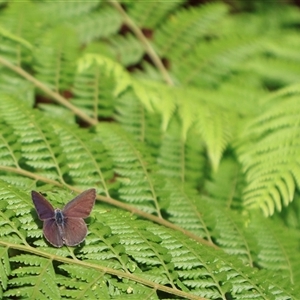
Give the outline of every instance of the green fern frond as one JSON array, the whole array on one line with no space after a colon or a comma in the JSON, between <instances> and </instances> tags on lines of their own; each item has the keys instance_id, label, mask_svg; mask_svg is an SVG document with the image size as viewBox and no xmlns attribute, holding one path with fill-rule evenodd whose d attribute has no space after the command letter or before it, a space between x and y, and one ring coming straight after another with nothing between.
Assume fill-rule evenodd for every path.
<instances>
[{"instance_id":1,"label":"green fern frond","mask_svg":"<svg viewBox=\"0 0 300 300\"><path fill-rule=\"evenodd\" d=\"M115 85L115 78L106 74L106 72L102 69L99 66L95 65L77 74L74 81L74 86L71 91L74 93L74 97L71 102L87 114L97 119L99 117L109 117L113 114L114 102L113 92Z\"/></svg>"},{"instance_id":2,"label":"green fern frond","mask_svg":"<svg viewBox=\"0 0 300 300\"><path fill-rule=\"evenodd\" d=\"M0 247L0 297L3 298L3 291L7 290L8 284L8 277L10 276L11 272L10 264L9 261L8 248L6 247Z\"/></svg>"},{"instance_id":3,"label":"green fern frond","mask_svg":"<svg viewBox=\"0 0 300 300\"><path fill-rule=\"evenodd\" d=\"M74 126L58 123L53 123L53 129L59 138L61 147L62 147L68 167L68 177L71 182L82 189L86 189L92 186L97 187L97 192L109 196L107 181L113 177L112 167L112 163L107 154L102 144L98 142L93 141L94 136L85 130L79 130Z\"/></svg>"},{"instance_id":4,"label":"green fern frond","mask_svg":"<svg viewBox=\"0 0 300 300\"><path fill-rule=\"evenodd\" d=\"M139 27L150 29L155 27L167 18L168 14L182 4L185 0L178 0L176 1L152 2L136 1L131 4L128 9L128 14Z\"/></svg>"},{"instance_id":5,"label":"green fern frond","mask_svg":"<svg viewBox=\"0 0 300 300\"><path fill-rule=\"evenodd\" d=\"M133 35L129 34L128 33L125 37L117 35L111 39L109 45L113 54L114 54L114 57L118 57L118 61L124 66L128 66L136 64L140 61L144 54L144 49L140 42Z\"/></svg>"},{"instance_id":6,"label":"green fern frond","mask_svg":"<svg viewBox=\"0 0 300 300\"><path fill-rule=\"evenodd\" d=\"M225 252L234 256L238 256L242 260L245 265L254 266L254 258L251 252L253 244L251 241L251 236L246 234L246 224L249 220L246 215L243 216L244 218L227 209L226 211L214 207L213 212L213 219L217 221L214 230L216 240L216 244L220 246ZM212 208L213 206L213 201L210 201Z\"/></svg>"},{"instance_id":7,"label":"green fern frond","mask_svg":"<svg viewBox=\"0 0 300 300\"><path fill-rule=\"evenodd\" d=\"M80 19L76 18L68 22L76 32L81 43L89 43L94 40L101 38L106 38L112 36L117 33L120 28L122 24L122 19L120 14L116 11L110 7L102 7L102 9L96 10L90 13L83 16L82 15Z\"/></svg>"},{"instance_id":8,"label":"green fern frond","mask_svg":"<svg viewBox=\"0 0 300 300\"><path fill-rule=\"evenodd\" d=\"M117 179L121 182L121 186L118 191L122 199L130 203L135 203L135 206L142 210L161 216L158 190L154 189L154 186L160 187L158 175L152 174L155 169L155 163L145 149L141 150L138 150L139 146L143 148L142 144L138 145L131 136L130 136L116 126L112 126L101 124L97 129L99 136L111 154L115 165L115 171L117 175Z\"/></svg>"},{"instance_id":9,"label":"green fern frond","mask_svg":"<svg viewBox=\"0 0 300 300\"><path fill-rule=\"evenodd\" d=\"M33 54L34 56L34 68L36 72L36 78L49 86L52 90L57 91L65 90L69 88L74 79L73 78L76 66L78 42L75 33L70 29L60 26L44 34Z\"/></svg>"},{"instance_id":10,"label":"green fern frond","mask_svg":"<svg viewBox=\"0 0 300 300\"><path fill-rule=\"evenodd\" d=\"M240 299L244 298L249 299L257 299L258 295L262 299L271 299L275 296L269 291L270 281L263 288L255 283L260 276L259 272L253 271L250 275L247 271L248 268L237 261L229 260L225 263L223 254L215 250L211 249L209 251L200 245L194 244L186 239L183 243L179 242L177 233L168 231L163 233L157 228L150 227L150 230L162 238L162 245L168 249L173 259L174 266L178 273L180 282L189 289L193 289L195 294L210 299L227 299L225 294L229 292L231 296ZM210 262L203 260L204 257L211 257ZM212 270L218 270L213 273ZM222 286L220 282L224 283Z\"/></svg>"},{"instance_id":11,"label":"green fern frond","mask_svg":"<svg viewBox=\"0 0 300 300\"><path fill-rule=\"evenodd\" d=\"M221 38L208 43L202 43L196 46L194 50L189 52L184 58L180 58L174 66L174 70L173 71L175 75L182 83L197 86L208 87L213 88L217 86L225 79L231 75L231 73L240 68L241 63L245 61L252 55L257 53L262 46L260 41L256 39L243 37L243 38L232 36L230 37Z\"/></svg>"},{"instance_id":12,"label":"green fern frond","mask_svg":"<svg viewBox=\"0 0 300 300\"><path fill-rule=\"evenodd\" d=\"M0 84L1 94L8 94L14 97L19 97L19 95L23 95L22 100L27 103L31 106L33 106L34 102L34 88L32 84L16 75L11 72L3 70L1 70L0 75Z\"/></svg>"},{"instance_id":13,"label":"green fern frond","mask_svg":"<svg viewBox=\"0 0 300 300\"><path fill-rule=\"evenodd\" d=\"M221 3L212 3L187 10L183 9L172 16L170 16L165 24L161 26L160 30L155 35L155 43L161 56L177 61L183 58L190 52L194 45L198 43L200 39L211 35L213 26L221 20L227 12L227 7Z\"/></svg>"},{"instance_id":14,"label":"green fern frond","mask_svg":"<svg viewBox=\"0 0 300 300\"><path fill-rule=\"evenodd\" d=\"M162 137L162 133L160 129L157 125L161 123L161 116L157 113L152 113L147 111L143 104L139 101L137 97L131 89L129 89L118 98L115 107L116 115L115 113L115 118L119 123L123 129L133 135L137 141L142 142L147 144L147 147L151 153L153 157L157 157Z\"/></svg>"},{"instance_id":15,"label":"green fern frond","mask_svg":"<svg viewBox=\"0 0 300 300\"><path fill-rule=\"evenodd\" d=\"M216 173L212 174L212 178L205 182L205 191L210 195L211 199L215 199L216 203L224 207L233 208L240 208L242 204L241 197L242 199L243 189L245 184L241 169L239 164L235 160L227 158L223 158L221 163Z\"/></svg>"},{"instance_id":16,"label":"green fern frond","mask_svg":"<svg viewBox=\"0 0 300 300\"><path fill-rule=\"evenodd\" d=\"M30 60L31 56L28 50L32 50L35 43L34 41L42 34L45 27L43 23L41 23L41 17L39 7L30 1L26 1L19 2L13 2L7 5L6 9L2 11L0 24L9 34L5 36L11 39L13 35L17 37L12 39L20 45L14 49L17 51L18 56L16 56L17 62L23 61L22 62ZM26 11L26 17L23 16Z\"/></svg>"},{"instance_id":17,"label":"green fern frond","mask_svg":"<svg viewBox=\"0 0 300 300\"><path fill-rule=\"evenodd\" d=\"M50 127L44 125L44 118L40 115L34 115L30 109L15 99L9 97L3 98L0 104L0 114L5 121L13 128L16 135L19 136L18 142L22 144L22 160L20 160L20 164L25 164L35 169L38 173L43 174L47 173L48 178L56 179L64 183L63 176L67 170L67 166L65 163L65 157L61 149L57 138Z\"/></svg>"},{"instance_id":18,"label":"green fern frond","mask_svg":"<svg viewBox=\"0 0 300 300\"><path fill-rule=\"evenodd\" d=\"M211 221L208 216L211 212L210 204L205 199L201 199L197 194L196 190L191 189L188 186L176 181L172 181L168 180L164 189L170 192L170 199L168 207L166 211L168 215L168 220L184 229L188 230L198 236L207 240L212 244L212 234L210 231Z\"/></svg>"},{"instance_id":19,"label":"green fern frond","mask_svg":"<svg viewBox=\"0 0 300 300\"><path fill-rule=\"evenodd\" d=\"M108 276L105 276L105 272L101 272L94 270L71 265L60 265L59 269L66 272L67 276L63 276L59 279L59 283L62 288L60 293L61 297L64 297L74 299L109 299L110 295L107 287L107 283L109 280ZM73 275L76 274L76 276Z\"/></svg>"},{"instance_id":20,"label":"green fern frond","mask_svg":"<svg viewBox=\"0 0 300 300\"><path fill-rule=\"evenodd\" d=\"M20 295L24 295L28 298L35 299L59 299L60 297L59 289L57 283L54 279L55 279L55 272L53 269L52 262L49 260L41 257L23 254L11 258L10 261L17 264L22 267L14 269L11 273L12 279L10 279L9 284L11 288L3 294L7 297L19 297Z\"/></svg>"},{"instance_id":21,"label":"green fern frond","mask_svg":"<svg viewBox=\"0 0 300 300\"><path fill-rule=\"evenodd\" d=\"M165 176L179 180L179 181L187 183L195 188L199 187L204 176L204 168L206 163L200 141L197 141L192 138L192 134L188 134L187 139L183 141L178 134L180 131L180 124L176 120L172 120L165 134L162 136L161 143L157 160L159 164L160 168L159 172ZM192 130L189 133L193 132L195 134Z\"/></svg>"},{"instance_id":22,"label":"green fern frond","mask_svg":"<svg viewBox=\"0 0 300 300\"><path fill-rule=\"evenodd\" d=\"M17 167L19 166L20 152L19 150L21 146L21 144L17 142L18 140L18 136L14 134L14 129L10 126L2 119L0 122L1 131L0 138L0 161L1 165L6 166L10 166Z\"/></svg>"},{"instance_id":23,"label":"green fern frond","mask_svg":"<svg viewBox=\"0 0 300 300\"><path fill-rule=\"evenodd\" d=\"M115 78L116 88L115 86L114 93L115 95L119 95L132 85L132 81L129 75L122 66L112 60L108 58L97 54L93 54L87 53L82 57L78 60L77 64L78 72L79 74L84 72L90 68L94 66L99 66L102 72L107 76L111 76Z\"/></svg>"},{"instance_id":24,"label":"green fern frond","mask_svg":"<svg viewBox=\"0 0 300 300\"><path fill-rule=\"evenodd\" d=\"M26 60L31 54L32 49L32 45L27 41L15 35L4 28L0 27L0 53L2 57L13 63L18 65L21 64L21 60Z\"/></svg>"},{"instance_id":25,"label":"green fern frond","mask_svg":"<svg viewBox=\"0 0 300 300\"><path fill-rule=\"evenodd\" d=\"M291 58L289 60L270 56L266 59L265 57L258 57L254 59L249 63L245 63L244 68L248 71L254 73L264 81L270 88L274 89L279 87L280 88L286 85L293 84L299 82L300 78L299 70L297 67L299 63ZM293 49L285 49L285 53Z\"/></svg>"},{"instance_id":26,"label":"green fern frond","mask_svg":"<svg viewBox=\"0 0 300 300\"><path fill-rule=\"evenodd\" d=\"M77 18L82 18L82 16L88 15L91 11L99 6L100 1L96 0L91 2L86 3L80 2L59 2L61 1L49 2L39 3L39 7L40 11L45 19L53 24L68 20L67 21L69 22Z\"/></svg>"},{"instance_id":27,"label":"green fern frond","mask_svg":"<svg viewBox=\"0 0 300 300\"><path fill-rule=\"evenodd\" d=\"M275 210L281 211L283 206L286 206L293 200L295 187L299 184L298 178L299 178L298 158L299 154L298 147L299 123L298 116L299 110L298 97L292 96L281 103L277 103L254 121L247 131L247 136L251 139L252 145L251 150L246 148L250 144L246 143L239 148L240 158L247 173L247 179L250 183L245 190L245 204L254 207L260 207L263 211L265 215L272 215Z\"/></svg>"},{"instance_id":28,"label":"green fern frond","mask_svg":"<svg viewBox=\"0 0 300 300\"><path fill-rule=\"evenodd\" d=\"M269 270L273 272L280 273L282 277L286 278L293 284L300 281L300 277L299 265L300 257L299 252L294 250L298 247L299 233L300 232L289 230L289 239L286 238L286 230L280 222L275 222L271 220L268 220L260 216L255 216L249 223L249 232L256 241L257 245L256 248L252 247L253 250L255 250L256 262L261 268Z\"/></svg>"}]
</instances>

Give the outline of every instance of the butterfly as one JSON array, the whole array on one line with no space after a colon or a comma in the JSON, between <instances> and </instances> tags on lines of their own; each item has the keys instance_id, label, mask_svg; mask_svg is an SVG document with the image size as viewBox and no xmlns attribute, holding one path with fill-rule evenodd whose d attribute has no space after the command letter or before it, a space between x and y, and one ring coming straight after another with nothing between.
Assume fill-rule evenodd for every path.
<instances>
[{"instance_id":1,"label":"butterfly","mask_svg":"<svg viewBox=\"0 0 300 300\"><path fill-rule=\"evenodd\" d=\"M35 191L31 192L32 199L39 218L40 220L44 221L43 226L43 232L45 237L49 243L56 247L62 247L64 244L68 246L75 246L81 243L85 238L87 234L87 227L83 219L89 216L96 200L96 190L93 188L83 192L65 205L63 209L54 209L50 202L39 193Z\"/></svg>"}]
</instances>

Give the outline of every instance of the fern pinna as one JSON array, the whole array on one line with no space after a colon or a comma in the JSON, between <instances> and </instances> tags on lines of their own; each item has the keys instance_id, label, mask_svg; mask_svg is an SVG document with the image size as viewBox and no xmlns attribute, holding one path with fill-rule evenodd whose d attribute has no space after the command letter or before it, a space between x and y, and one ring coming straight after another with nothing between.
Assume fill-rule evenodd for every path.
<instances>
[{"instance_id":1,"label":"fern pinna","mask_svg":"<svg viewBox=\"0 0 300 300\"><path fill-rule=\"evenodd\" d=\"M0 6L0 299L9 299L295 299L299 298L299 230L300 226L298 153L299 127L299 34L298 29L299 11L294 6L258 1L250 7L246 2L200 4L189 1L128 2L124 1L60 2L4 1ZM43 192L55 207L63 207L67 201L90 187L97 190L97 200L90 217L86 219L88 234L84 242L75 247L53 248L43 237L42 226L29 195L32 190Z\"/></svg>"}]
</instances>

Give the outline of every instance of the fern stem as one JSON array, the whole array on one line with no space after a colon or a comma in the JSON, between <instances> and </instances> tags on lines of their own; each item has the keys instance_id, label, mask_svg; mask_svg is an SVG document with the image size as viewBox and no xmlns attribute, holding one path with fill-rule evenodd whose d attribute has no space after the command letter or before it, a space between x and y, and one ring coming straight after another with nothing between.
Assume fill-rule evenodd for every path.
<instances>
[{"instance_id":1,"label":"fern stem","mask_svg":"<svg viewBox=\"0 0 300 300\"><path fill-rule=\"evenodd\" d=\"M63 187L64 186L62 183L58 183L60 182L48 178L25 170L20 168L16 168L7 166L0 165L0 170L2 170L14 173L27 177L31 178L37 181L41 181L47 183L52 184L59 187Z\"/></svg>"},{"instance_id":2,"label":"fern stem","mask_svg":"<svg viewBox=\"0 0 300 300\"><path fill-rule=\"evenodd\" d=\"M109 274L114 275L120 278L125 278L152 288L155 290L159 290L167 293L171 295L176 295L182 297L186 299L197 300L208 300L205 298L199 297L199 296L176 289L161 285L162 284L157 284L152 281L147 280L142 278L141 274L135 275L128 272L124 272L96 264L88 263L87 261L83 261L76 259L76 260L60 256L39 250L39 249L32 247L14 244L8 242L0 241L0 245L11 248L37 255L53 260L68 264L76 264L86 268L91 268L101 272Z\"/></svg>"},{"instance_id":3,"label":"fern stem","mask_svg":"<svg viewBox=\"0 0 300 300\"><path fill-rule=\"evenodd\" d=\"M91 118L76 107L59 94L53 91L49 88L43 83L39 81L32 76L21 68L12 64L8 61L0 56L0 63L23 77L30 82L31 82L38 88L43 91L50 96L53 100L62 105L66 107L76 115L80 118L86 122L91 125L95 125L99 122L95 119Z\"/></svg>"},{"instance_id":4,"label":"fern stem","mask_svg":"<svg viewBox=\"0 0 300 300\"><path fill-rule=\"evenodd\" d=\"M125 23L132 31L137 37L140 40L144 47L146 52L149 56L153 62L154 64L161 73L164 79L167 84L172 86L175 84L174 83L165 67L164 66L161 60L153 48L140 29L135 23L128 15L119 3L116 1L109 0L110 4L115 7L115 8L122 16Z\"/></svg>"}]
</instances>

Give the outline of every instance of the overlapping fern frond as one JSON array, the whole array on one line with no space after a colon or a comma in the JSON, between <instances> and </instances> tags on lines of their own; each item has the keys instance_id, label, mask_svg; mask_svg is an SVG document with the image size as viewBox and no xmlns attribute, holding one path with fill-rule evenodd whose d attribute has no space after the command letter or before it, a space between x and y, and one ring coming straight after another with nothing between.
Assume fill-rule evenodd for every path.
<instances>
[{"instance_id":1,"label":"overlapping fern frond","mask_svg":"<svg viewBox=\"0 0 300 300\"><path fill-rule=\"evenodd\" d=\"M229 14L230 8L226 4L214 3L192 6L189 1L158 2L94 1L86 4L75 2L8 2L0 10L0 298L61 299L163 299L167 298L204 299L296 299L300 293L299 252L298 246L300 222L299 197L299 90L299 35L296 24L299 12L283 6L273 11ZM85 241L76 247L53 248L43 237L42 223L37 216L30 198L30 190L42 191L55 207L61 207L78 193L93 186L97 191L97 202L87 222L89 231ZM261 209L265 215L273 218L261 217ZM274 18L274 11L281 13Z\"/></svg>"}]
</instances>

